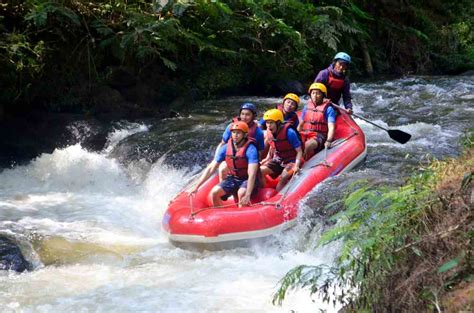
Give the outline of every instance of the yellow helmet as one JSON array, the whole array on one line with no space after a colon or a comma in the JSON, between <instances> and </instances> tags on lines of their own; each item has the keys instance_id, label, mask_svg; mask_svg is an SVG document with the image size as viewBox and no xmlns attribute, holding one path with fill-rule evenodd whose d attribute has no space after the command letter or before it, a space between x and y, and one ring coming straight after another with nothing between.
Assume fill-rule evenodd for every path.
<instances>
[{"instance_id":1,"label":"yellow helmet","mask_svg":"<svg viewBox=\"0 0 474 313\"><path fill-rule=\"evenodd\" d=\"M271 109L267 111L266 111L263 116L264 121L270 120L275 122L279 122L283 123L284 122L283 113L278 109Z\"/></svg>"},{"instance_id":2,"label":"yellow helmet","mask_svg":"<svg viewBox=\"0 0 474 313\"><path fill-rule=\"evenodd\" d=\"M312 83L309 88L308 91L309 94L311 91L311 90L315 89L319 90L324 93L325 96L327 96L327 89L325 85L321 83Z\"/></svg>"},{"instance_id":3,"label":"yellow helmet","mask_svg":"<svg viewBox=\"0 0 474 313\"><path fill-rule=\"evenodd\" d=\"M289 99L295 101L296 105L298 106L299 102L300 104L300 100L299 98L296 94L292 93L288 93L288 95L287 93L283 100Z\"/></svg>"}]
</instances>

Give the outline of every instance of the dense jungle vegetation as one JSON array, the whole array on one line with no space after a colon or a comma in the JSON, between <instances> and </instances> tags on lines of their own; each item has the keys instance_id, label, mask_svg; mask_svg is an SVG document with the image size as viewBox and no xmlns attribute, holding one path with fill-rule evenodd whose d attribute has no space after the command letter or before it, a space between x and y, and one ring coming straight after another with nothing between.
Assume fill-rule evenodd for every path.
<instances>
[{"instance_id":1,"label":"dense jungle vegetation","mask_svg":"<svg viewBox=\"0 0 474 313\"><path fill-rule=\"evenodd\" d=\"M470 129L464 139L464 153L458 158L452 158L442 161L432 160L421 165L419 171L409 178L405 185L398 187L377 186L366 182L358 182L353 191L344 200L343 209L329 218L336 226L326 229L318 243L324 245L337 242L341 244L341 253L337 256L334 265L301 265L291 270L281 281L279 289L274 297L274 303L282 303L288 291L297 287L304 287L327 301L345 304L348 312L459 312L474 309L474 262L473 251L474 229L474 215L472 211L472 200L474 189L474 129Z\"/></svg>"},{"instance_id":2,"label":"dense jungle vegetation","mask_svg":"<svg viewBox=\"0 0 474 313\"><path fill-rule=\"evenodd\" d=\"M113 112L123 117L139 114L166 115L170 107L179 110L194 99L217 95L238 93L257 94L287 91L274 89L278 82L298 80L307 85L319 70L327 66L336 51L345 51L353 56L352 77L386 74L400 75L409 73L454 74L474 68L473 9L471 1L409 1L395 0L373 1L358 0L334 1L261 0L221 1L183 1L109 0L103 1L50 0L10 0L0 3L0 79L2 90L0 97L0 116L35 110L87 113Z\"/></svg>"}]
</instances>

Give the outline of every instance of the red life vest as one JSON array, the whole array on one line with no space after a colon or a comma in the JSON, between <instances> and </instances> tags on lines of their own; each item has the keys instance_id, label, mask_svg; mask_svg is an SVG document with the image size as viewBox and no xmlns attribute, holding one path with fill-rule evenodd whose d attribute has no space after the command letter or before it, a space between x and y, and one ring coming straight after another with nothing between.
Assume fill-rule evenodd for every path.
<instances>
[{"instance_id":1,"label":"red life vest","mask_svg":"<svg viewBox=\"0 0 474 313\"><path fill-rule=\"evenodd\" d=\"M302 131L305 132L315 132L320 133L327 136L328 130L328 123L325 116L325 113L330 105L331 105L331 101L329 99L325 99L320 105L316 106L311 99L307 105L306 111L303 122L303 126Z\"/></svg>"},{"instance_id":2,"label":"red life vest","mask_svg":"<svg viewBox=\"0 0 474 313\"><path fill-rule=\"evenodd\" d=\"M298 123L298 117L296 113L295 112L285 113L284 108L283 110L283 105L280 104L275 107L280 110L283 113L285 121L286 122L290 123L292 126L292 127L296 128Z\"/></svg>"},{"instance_id":3,"label":"red life vest","mask_svg":"<svg viewBox=\"0 0 474 313\"><path fill-rule=\"evenodd\" d=\"M256 131L258 126L256 122L255 124L255 121L251 121L251 123L246 125L250 126L249 127L248 138L252 138L256 140ZM234 117L233 120L233 122L241 121L239 117Z\"/></svg>"},{"instance_id":4,"label":"red life vest","mask_svg":"<svg viewBox=\"0 0 474 313\"><path fill-rule=\"evenodd\" d=\"M331 94L341 94L343 90L345 84L345 80L344 77L340 78L335 77L332 71L333 70L327 70L329 71L329 75L328 79L327 86L331 91Z\"/></svg>"},{"instance_id":5,"label":"red life vest","mask_svg":"<svg viewBox=\"0 0 474 313\"><path fill-rule=\"evenodd\" d=\"M280 159L281 159L282 163L286 163L293 162L296 158L297 152L288 140L287 135L288 129L292 127L290 123L284 123L282 127L278 131L276 138L274 138L273 134L267 130L268 137L270 146L275 149L275 156Z\"/></svg>"},{"instance_id":6,"label":"red life vest","mask_svg":"<svg viewBox=\"0 0 474 313\"><path fill-rule=\"evenodd\" d=\"M232 138L227 144L225 160L229 169L229 175L235 176L242 179L248 179L248 161L246 155L247 148L251 144L255 145L255 139L249 138L243 146L242 145L237 152L234 146Z\"/></svg>"}]
</instances>

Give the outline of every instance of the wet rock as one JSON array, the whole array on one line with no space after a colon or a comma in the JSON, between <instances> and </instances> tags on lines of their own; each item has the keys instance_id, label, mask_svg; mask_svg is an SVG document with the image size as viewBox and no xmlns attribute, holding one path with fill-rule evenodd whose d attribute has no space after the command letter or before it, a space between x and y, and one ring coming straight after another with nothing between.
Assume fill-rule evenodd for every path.
<instances>
[{"instance_id":1,"label":"wet rock","mask_svg":"<svg viewBox=\"0 0 474 313\"><path fill-rule=\"evenodd\" d=\"M31 270L31 265L24 257L20 249L13 241L6 237L0 235L0 270L13 270L18 272L22 272L26 270Z\"/></svg>"},{"instance_id":2,"label":"wet rock","mask_svg":"<svg viewBox=\"0 0 474 313\"><path fill-rule=\"evenodd\" d=\"M139 104L141 106L151 107L156 105L157 101L159 97L158 93L150 86L141 83L122 90L121 94L122 93L126 100L130 102Z\"/></svg>"},{"instance_id":3,"label":"wet rock","mask_svg":"<svg viewBox=\"0 0 474 313\"><path fill-rule=\"evenodd\" d=\"M461 76L474 76L474 70L470 70L465 72L461 74L459 75Z\"/></svg>"},{"instance_id":4,"label":"wet rock","mask_svg":"<svg viewBox=\"0 0 474 313\"><path fill-rule=\"evenodd\" d=\"M299 81L295 81L279 80L281 81L277 81L274 88L277 93L283 94L290 93L294 93L298 95L304 94L306 93L306 89L304 85L300 82Z\"/></svg>"},{"instance_id":5,"label":"wet rock","mask_svg":"<svg viewBox=\"0 0 474 313\"><path fill-rule=\"evenodd\" d=\"M132 86L136 84L136 76L133 70L133 69L128 68L124 67L112 67L107 70L109 70L109 74L107 78L107 82L111 87L119 89L126 87Z\"/></svg>"},{"instance_id":6,"label":"wet rock","mask_svg":"<svg viewBox=\"0 0 474 313\"><path fill-rule=\"evenodd\" d=\"M118 117L126 116L127 112L128 111L124 108L128 105L125 104L126 101L119 91L109 86L99 86L93 91L91 99L92 106L91 111L94 114L112 114Z\"/></svg>"},{"instance_id":7,"label":"wet rock","mask_svg":"<svg viewBox=\"0 0 474 313\"><path fill-rule=\"evenodd\" d=\"M18 116L4 120L0 125L0 168L10 166L14 164L22 164L38 156L43 153L51 153L57 148L61 148L75 144L80 143L86 148L93 151L100 151L104 146L106 142L107 136L111 129L110 123L104 123L94 118L86 118L79 114L61 113L31 112L28 115Z\"/></svg>"}]
</instances>

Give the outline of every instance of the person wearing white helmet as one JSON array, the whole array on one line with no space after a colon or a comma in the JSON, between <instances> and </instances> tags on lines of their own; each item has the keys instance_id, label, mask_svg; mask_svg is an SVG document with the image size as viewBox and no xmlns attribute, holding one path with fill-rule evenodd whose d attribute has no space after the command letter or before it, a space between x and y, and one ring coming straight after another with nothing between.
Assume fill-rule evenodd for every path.
<instances>
[{"instance_id":1,"label":"person wearing white helmet","mask_svg":"<svg viewBox=\"0 0 474 313\"><path fill-rule=\"evenodd\" d=\"M351 63L351 58L346 52L339 52L334 56L332 64L331 64L325 69L320 71L313 82L323 83L327 88L327 97L334 103L338 105L342 95L344 107L351 113L353 108L351 99L350 84L349 80L345 75L348 67Z\"/></svg>"}]
</instances>

